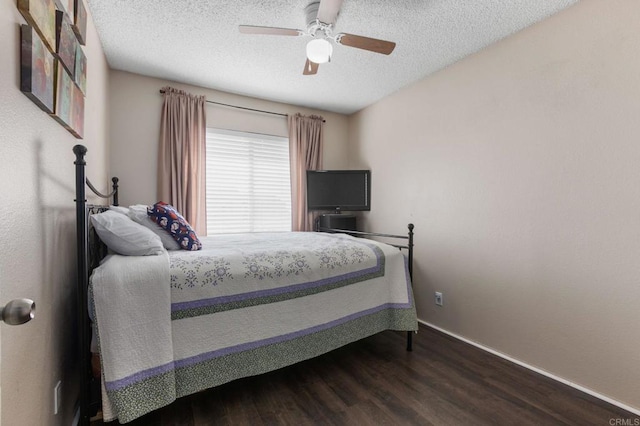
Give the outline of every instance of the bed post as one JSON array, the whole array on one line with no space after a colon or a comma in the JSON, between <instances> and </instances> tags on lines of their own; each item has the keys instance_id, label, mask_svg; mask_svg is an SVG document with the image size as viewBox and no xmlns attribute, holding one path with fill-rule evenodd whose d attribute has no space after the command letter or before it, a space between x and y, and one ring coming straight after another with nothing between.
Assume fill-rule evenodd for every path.
<instances>
[{"instance_id":1,"label":"bed post","mask_svg":"<svg viewBox=\"0 0 640 426\"><path fill-rule=\"evenodd\" d=\"M414 245L413 240L414 234L413 232L414 226L411 222L408 225L408 267L410 279L413 287L413 249ZM406 351L412 351L412 336L413 332L408 330L407 335L407 346Z\"/></svg>"},{"instance_id":2,"label":"bed post","mask_svg":"<svg viewBox=\"0 0 640 426\"><path fill-rule=\"evenodd\" d=\"M112 183L113 195L113 204L114 206L118 206L119 205L118 198L118 186L119 178L117 177L113 177L112 179L113 185Z\"/></svg>"},{"instance_id":3,"label":"bed post","mask_svg":"<svg viewBox=\"0 0 640 426\"><path fill-rule=\"evenodd\" d=\"M84 158L88 149L82 145L76 145L72 148L76 156L76 199L77 247L77 303L78 341L78 352L81 375L79 402L80 416L79 425L89 425L90 382L89 335L87 305L88 277L88 233L86 207L85 183L86 179L85 172L86 162Z\"/></svg>"}]
</instances>

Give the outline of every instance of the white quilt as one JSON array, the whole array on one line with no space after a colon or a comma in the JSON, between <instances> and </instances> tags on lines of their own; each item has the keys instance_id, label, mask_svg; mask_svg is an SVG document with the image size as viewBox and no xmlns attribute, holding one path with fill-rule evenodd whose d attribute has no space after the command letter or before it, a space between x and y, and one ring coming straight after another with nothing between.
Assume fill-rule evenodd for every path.
<instances>
[{"instance_id":1,"label":"white quilt","mask_svg":"<svg viewBox=\"0 0 640 426\"><path fill-rule=\"evenodd\" d=\"M385 244L344 235L319 233L258 233L221 235L203 238L203 250L199 252L176 251L158 256L130 257L110 256L92 274L91 285L101 355L106 404L102 411L107 420L117 417L122 421L128 421L171 402L178 397L249 375L258 374L315 356L350 342L386 329L416 330L417 324L405 259L398 250ZM108 413L108 403L113 405L113 413Z\"/></svg>"}]
</instances>

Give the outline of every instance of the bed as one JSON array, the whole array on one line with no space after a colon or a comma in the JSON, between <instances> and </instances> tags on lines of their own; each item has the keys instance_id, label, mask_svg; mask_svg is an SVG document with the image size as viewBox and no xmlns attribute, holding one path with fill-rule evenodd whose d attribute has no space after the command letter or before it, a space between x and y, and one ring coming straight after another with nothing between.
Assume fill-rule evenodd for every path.
<instances>
[{"instance_id":1,"label":"bed","mask_svg":"<svg viewBox=\"0 0 640 426\"><path fill-rule=\"evenodd\" d=\"M105 210L88 207L85 198L85 147L76 146L76 194L78 229L78 300L81 307L78 314L80 359L83 378L80 406L82 424L87 424L92 411L90 392L99 384L104 419L126 423L184 396L240 378L264 373L314 357L384 330L407 331L407 349L411 351L411 334L418 328L410 281L413 255L413 225L407 235L328 232L297 232L218 235L201 238L202 249L197 251L163 251L151 256L124 256L97 250L98 245L90 242L89 215ZM94 341L99 349L101 378L96 381L91 373L90 358L91 318L94 326ZM406 240L406 244L390 245L364 236ZM117 181L114 177L113 197L113 205L117 205Z\"/></svg>"}]
</instances>

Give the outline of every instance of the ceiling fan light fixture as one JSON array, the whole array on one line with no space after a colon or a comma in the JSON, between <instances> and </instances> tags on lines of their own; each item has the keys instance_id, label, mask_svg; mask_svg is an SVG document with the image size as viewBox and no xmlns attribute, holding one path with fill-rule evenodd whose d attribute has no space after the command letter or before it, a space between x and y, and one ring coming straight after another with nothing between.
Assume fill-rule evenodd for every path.
<instances>
[{"instance_id":1,"label":"ceiling fan light fixture","mask_svg":"<svg viewBox=\"0 0 640 426\"><path fill-rule=\"evenodd\" d=\"M333 46L328 40L323 38L315 39L309 41L306 47L307 58L312 62L319 64L325 63L329 61L331 57L333 50Z\"/></svg>"}]
</instances>

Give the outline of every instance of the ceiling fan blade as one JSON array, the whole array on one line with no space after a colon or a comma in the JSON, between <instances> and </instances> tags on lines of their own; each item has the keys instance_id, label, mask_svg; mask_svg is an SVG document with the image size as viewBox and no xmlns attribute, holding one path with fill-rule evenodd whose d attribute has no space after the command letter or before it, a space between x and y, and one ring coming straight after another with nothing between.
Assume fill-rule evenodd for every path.
<instances>
[{"instance_id":1,"label":"ceiling fan blade","mask_svg":"<svg viewBox=\"0 0 640 426\"><path fill-rule=\"evenodd\" d=\"M340 33L336 38L336 42L348 46L388 55L394 50L396 43L367 37L344 33Z\"/></svg>"},{"instance_id":2,"label":"ceiling fan blade","mask_svg":"<svg viewBox=\"0 0 640 426\"><path fill-rule=\"evenodd\" d=\"M314 75L318 72L319 64L313 62L308 59L307 58L305 65L305 67L303 71L303 75Z\"/></svg>"},{"instance_id":3,"label":"ceiling fan blade","mask_svg":"<svg viewBox=\"0 0 640 426\"><path fill-rule=\"evenodd\" d=\"M343 0L321 0L318 10L317 19L321 22L328 24L335 24L342 4Z\"/></svg>"},{"instance_id":4,"label":"ceiling fan blade","mask_svg":"<svg viewBox=\"0 0 640 426\"><path fill-rule=\"evenodd\" d=\"M304 34L304 32L300 30L296 29L281 28L273 27L256 26L246 25L240 25L239 28L240 33L247 34L275 35L295 36L299 36Z\"/></svg>"}]
</instances>

